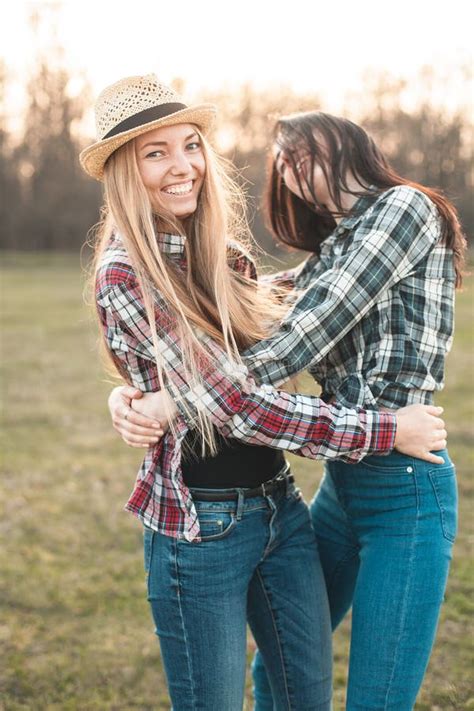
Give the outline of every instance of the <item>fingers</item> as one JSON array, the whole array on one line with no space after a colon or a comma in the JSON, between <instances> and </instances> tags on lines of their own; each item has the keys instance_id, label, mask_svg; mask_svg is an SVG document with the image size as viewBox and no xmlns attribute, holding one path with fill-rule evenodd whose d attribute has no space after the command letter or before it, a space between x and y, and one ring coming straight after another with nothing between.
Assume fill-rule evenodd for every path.
<instances>
[{"instance_id":1,"label":"fingers","mask_svg":"<svg viewBox=\"0 0 474 711\"><path fill-rule=\"evenodd\" d=\"M156 436L152 438L148 437L145 437L129 433L122 434L122 438L126 444L132 447L139 448L147 448L156 444L160 441L161 437Z\"/></svg>"},{"instance_id":2,"label":"fingers","mask_svg":"<svg viewBox=\"0 0 474 711\"><path fill-rule=\"evenodd\" d=\"M420 457L420 459L436 464L444 464L445 460L441 457L436 455L431 452L424 452Z\"/></svg>"},{"instance_id":3,"label":"fingers","mask_svg":"<svg viewBox=\"0 0 474 711\"><path fill-rule=\"evenodd\" d=\"M121 407L125 407L127 408L131 406L131 402L135 399L139 399L144 395L141 391L131 386L126 385L124 386L119 386L113 389L110 394L108 400L109 408L112 414L117 409Z\"/></svg>"},{"instance_id":4,"label":"fingers","mask_svg":"<svg viewBox=\"0 0 474 711\"><path fill-rule=\"evenodd\" d=\"M163 429L159 427L155 427L136 425L131 424L127 429L131 434L135 434L141 436L149 437L162 436L163 434Z\"/></svg>"},{"instance_id":5,"label":"fingers","mask_svg":"<svg viewBox=\"0 0 474 711\"><path fill-rule=\"evenodd\" d=\"M444 408L437 406L430 405L426 406L426 412L431 415L438 416L444 411Z\"/></svg>"},{"instance_id":6,"label":"fingers","mask_svg":"<svg viewBox=\"0 0 474 711\"><path fill-rule=\"evenodd\" d=\"M118 414L117 421L120 422L121 420L125 421L129 425L142 427L148 430L162 430L160 422L140 413L139 412L127 407L122 407Z\"/></svg>"},{"instance_id":7,"label":"fingers","mask_svg":"<svg viewBox=\"0 0 474 711\"><path fill-rule=\"evenodd\" d=\"M432 450L437 451L445 449L447 445L447 441L446 439L442 439L434 442L431 448Z\"/></svg>"},{"instance_id":8,"label":"fingers","mask_svg":"<svg viewBox=\"0 0 474 711\"><path fill-rule=\"evenodd\" d=\"M448 434L443 421L441 421L441 427L437 421L435 424L435 429L432 435L432 441L430 446L430 450L438 451L446 448L447 444L447 438Z\"/></svg>"},{"instance_id":9,"label":"fingers","mask_svg":"<svg viewBox=\"0 0 474 711\"><path fill-rule=\"evenodd\" d=\"M147 447L155 445L159 442L163 435L163 431L151 431L144 428L139 428L135 426L130 427L125 424L114 425L115 429L122 438L124 442L130 446L139 447Z\"/></svg>"},{"instance_id":10,"label":"fingers","mask_svg":"<svg viewBox=\"0 0 474 711\"><path fill-rule=\"evenodd\" d=\"M163 436L163 430L161 429L140 426L129 423L127 420L119 420L114 424L114 428L123 436L128 435L134 435L147 438L151 440L157 437Z\"/></svg>"},{"instance_id":11,"label":"fingers","mask_svg":"<svg viewBox=\"0 0 474 711\"><path fill-rule=\"evenodd\" d=\"M142 391L132 386L126 385L121 387L121 395L129 400L134 399L140 399L143 395Z\"/></svg>"},{"instance_id":12,"label":"fingers","mask_svg":"<svg viewBox=\"0 0 474 711\"><path fill-rule=\"evenodd\" d=\"M148 447L157 444L163 435L163 431L159 422L151 419L127 407L121 407L113 418L113 426L126 444L132 447Z\"/></svg>"},{"instance_id":13,"label":"fingers","mask_svg":"<svg viewBox=\"0 0 474 711\"><path fill-rule=\"evenodd\" d=\"M446 424L442 418L435 416L431 415L433 414L426 413L427 415L426 422L429 426L434 428L435 429L445 429Z\"/></svg>"}]
</instances>

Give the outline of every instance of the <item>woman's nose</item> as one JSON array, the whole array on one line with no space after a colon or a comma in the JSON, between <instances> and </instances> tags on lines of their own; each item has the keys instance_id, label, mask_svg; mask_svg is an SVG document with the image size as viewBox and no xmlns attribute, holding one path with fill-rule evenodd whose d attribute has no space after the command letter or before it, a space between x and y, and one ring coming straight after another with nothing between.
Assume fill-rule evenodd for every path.
<instances>
[{"instance_id":1,"label":"woman's nose","mask_svg":"<svg viewBox=\"0 0 474 711\"><path fill-rule=\"evenodd\" d=\"M173 156L173 162L171 170L175 174L185 174L189 173L192 169L192 165L188 157L185 153L179 152Z\"/></svg>"}]
</instances>

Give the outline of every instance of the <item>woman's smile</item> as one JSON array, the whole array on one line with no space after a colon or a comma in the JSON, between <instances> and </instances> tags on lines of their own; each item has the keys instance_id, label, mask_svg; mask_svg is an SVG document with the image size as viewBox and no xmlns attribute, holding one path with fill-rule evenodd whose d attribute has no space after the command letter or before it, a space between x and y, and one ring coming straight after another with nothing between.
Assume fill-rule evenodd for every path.
<instances>
[{"instance_id":1,"label":"woman's smile","mask_svg":"<svg viewBox=\"0 0 474 711\"><path fill-rule=\"evenodd\" d=\"M193 188L194 182L193 180L191 180L181 183L175 183L168 186L162 188L162 193L163 192L169 195L172 195L177 197L186 196L190 194Z\"/></svg>"}]
</instances>

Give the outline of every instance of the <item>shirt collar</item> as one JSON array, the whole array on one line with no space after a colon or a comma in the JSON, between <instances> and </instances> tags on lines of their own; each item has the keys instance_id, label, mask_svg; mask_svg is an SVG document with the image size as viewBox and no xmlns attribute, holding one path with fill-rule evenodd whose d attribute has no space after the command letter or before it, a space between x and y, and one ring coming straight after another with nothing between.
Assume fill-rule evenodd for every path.
<instances>
[{"instance_id":1,"label":"shirt collar","mask_svg":"<svg viewBox=\"0 0 474 711\"><path fill-rule=\"evenodd\" d=\"M335 234L339 234L347 230L353 229L361 220L364 216L365 213L373 204L379 196L379 192L374 192L378 189L374 186L370 186L370 193L359 197L355 203L350 213L340 221L335 231Z\"/></svg>"},{"instance_id":2,"label":"shirt collar","mask_svg":"<svg viewBox=\"0 0 474 711\"><path fill-rule=\"evenodd\" d=\"M186 240L186 236L164 233L156 233L156 239L161 252L168 254L179 255L184 255ZM112 236L112 242L116 242L123 243L122 239L118 231L115 231Z\"/></svg>"},{"instance_id":3,"label":"shirt collar","mask_svg":"<svg viewBox=\"0 0 474 711\"><path fill-rule=\"evenodd\" d=\"M183 255L184 253L186 242L186 237L182 235L163 233L157 233L157 241L161 251L168 254Z\"/></svg>"}]
</instances>

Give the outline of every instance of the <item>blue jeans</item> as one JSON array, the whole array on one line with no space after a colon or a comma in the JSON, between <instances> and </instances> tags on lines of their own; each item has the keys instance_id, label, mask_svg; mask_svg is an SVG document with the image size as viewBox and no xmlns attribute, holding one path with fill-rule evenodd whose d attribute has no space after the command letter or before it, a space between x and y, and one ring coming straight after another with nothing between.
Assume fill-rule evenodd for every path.
<instances>
[{"instance_id":1,"label":"blue jeans","mask_svg":"<svg viewBox=\"0 0 474 711\"><path fill-rule=\"evenodd\" d=\"M454 466L444 450L444 465L435 465L395 453L385 457L370 456L355 466L333 461L327 464L325 475L310 507L328 592L333 629L337 626L352 605L352 629L346 710L351 711L408 711L412 709L426 669L434 640L440 609L443 599L457 526L457 490ZM253 667L257 711L273 711L274 708L262 658L257 654Z\"/></svg>"},{"instance_id":2,"label":"blue jeans","mask_svg":"<svg viewBox=\"0 0 474 711\"><path fill-rule=\"evenodd\" d=\"M199 543L191 543L162 535L146 527L144 537L145 567L148 572L148 597L160 643L163 661L174 711L239 711L243 708L246 662L246 625L248 621L264 660L276 709L288 711L328 711L332 690L332 663L330 618L325 586L309 511L294 483L285 489L273 496L261 496L244 499L241 493L238 501L197 501L198 490L193 489L203 540Z\"/></svg>"}]
</instances>

